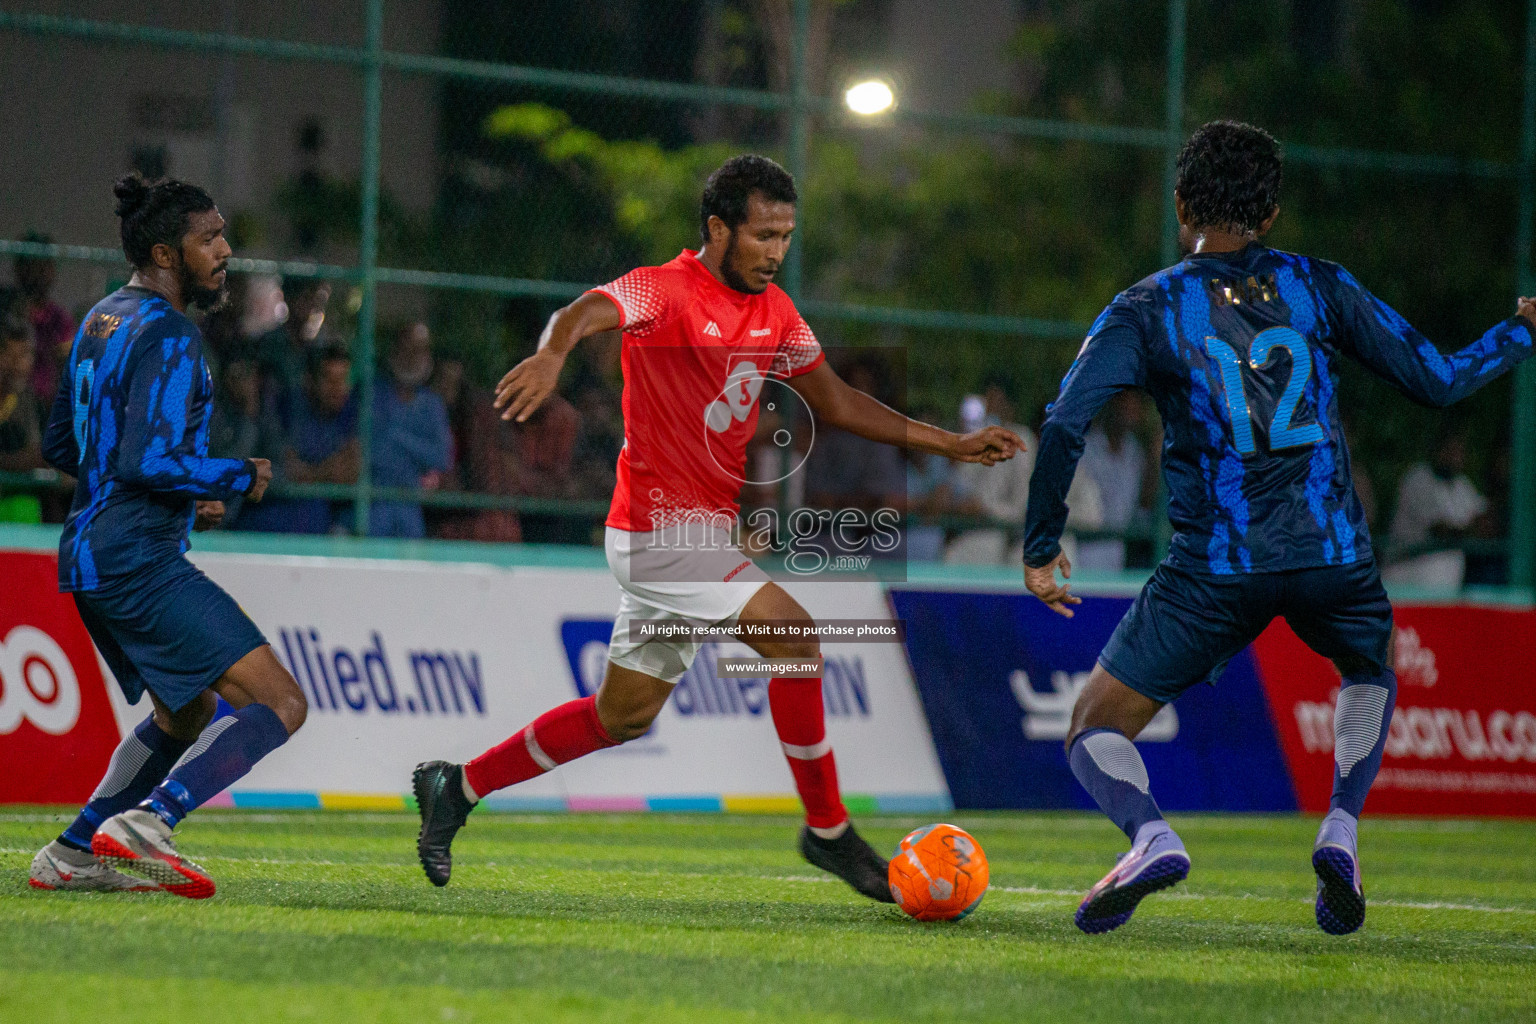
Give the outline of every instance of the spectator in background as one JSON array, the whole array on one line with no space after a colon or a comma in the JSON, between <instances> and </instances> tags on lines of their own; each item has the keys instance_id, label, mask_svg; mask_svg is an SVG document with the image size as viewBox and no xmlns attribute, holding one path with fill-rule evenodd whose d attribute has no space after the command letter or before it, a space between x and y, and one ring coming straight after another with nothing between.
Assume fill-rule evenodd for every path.
<instances>
[{"instance_id":1,"label":"spectator in background","mask_svg":"<svg viewBox=\"0 0 1536 1024\"><path fill-rule=\"evenodd\" d=\"M380 487L437 490L452 467L452 440L445 406L441 398L427 386L433 371L430 330L425 323L417 321L406 324L396 335L386 366L387 375L375 392L370 468L374 484ZM420 503L378 500L371 505L369 535L417 538L425 537L425 524Z\"/></svg>"},{"instance_id":2,"label":"spectator in background","mask_svg":"<svg viewBox=\"0 0 1536 1024\"><path fill-rule=\"evenodd\" d=\"M34 366L31 372L30 388L39 408L49 409L56 393L61 370L67 363L76 325L67 311L49 296L56 280L56 264L51 258L16 256L13 265L16 284L20 292L24 315L32 328L35 344ZM24 241L49 245L52 238L30 231Z\"/></svg>"},{"instance_id":3,"label":"spectator in background","mask_svg":"<svg viewBox=\"0 0 1536 1024\"><path fill-rule=\"evenodd\" d=\"M466 489L464 465L476 426L474 415L476 393L467 385L463 360L456 358L442 358L434 360L434 370L428 386L441 399L448 416L451 443L450 458L454 468L444 477L443 488L449 490Z\"/></svg>"},{"instance_id":4,"label":"spectator in background","mask_svg":"<svg viewBox=\"0 0 1536 1024\"><path fill-rule=\"evenodd\" d=\"M438 359L430 387L445 404L450 428L453 470L445 475L444 487L482 494L507 495L515 494L513 478L496 451L496 437L500 422L487 389L473 387L466 382L463 362L457 359ZM519 514L509 509L441 509L425 511L430 535L440 538L489 542L516 542L522 539Z\"/></svg>"},{"instance_id":5,"label":"spectator in background","mask_svg":"<svg viewBox=\"0 0 1536 1024\"><path fill-rule=\"evenodd\" d=\"M621 406L622 379L620 331L601 333L588 338L574 355L580 357L571 375L570 397L581 423L573 455L574 496L582 498L608 501L614 488L617 459L624 442L624 427Z\"/></svg>"},{"instance_id":6,"label":"spectator in background","mask_svg":"<svg viewBox=\"0 0 1536 1024\"><path fill-rule=\"evenodd\" d=\"M1120 391L1111 398L1097 424L1087 435L1077 472L1091 479L1099 491L1103 530L1124 532L1150 523L1150 509L1142 504L1147 457L1138 433L1144 423L1144 399L1138 391ZM1122 539L1105 538L1080 541L1073 568L1109 572L1121 572L1126 566L1126 542Z\"/></svg>"},{"instance_id":7,"label":"spectator in background","mask_svg":"<svg viewBox=\"0 0 1536 1024\"><path fill-rule=\"evenodd\" d=\"M871 441L843 430L825 429L817 433L804 469L806 505L830 510L853 509L872 511L882 508L904 509L906 473L899 449ZM875 364L861 360L849 363L843 375L850 387L883 398Z\"/></svg>"},{"instance_id":8,"label":"spectator in background","mask_svg":"<svg viewBox=\"0 0 1536 1024\"><path fill-rule=\"evenodd\" d=\"M569 499L576 495L576 480L573 471L573 458L582 418L573 405L558 395L551 395L524 423L495 420L494 456L502 459L512 482L513 493L523 496L551 499ZM582 543L590 533L589 524L556 514L523 512L521 516L523 540L539 543Z\"/></svg>"},{"instance_id":9,"label":"spectator in background","mask_svg":"<svg viewBox=\"0 0 1536 1024\"><path fill-rule=\"evenodd\" d=\"M949 460L920 450L910 448L905 450L907 466L906 487L906 509L909 514L937 518L952 515L981 515L982 510L978 502L964 488L955 471L956 465ZM944 526L934 523L917 524L909 522L906 533L906 553L908 559L918 561L939 561L943 558L947 531ZM944 418L935 409L925 413L920 410L914 418L938 424Z\"/></svg>"},{"instance_id":10,"label":"spectator in background","mask_svg":"<svg viewBox=\"0 0 1536 1024\"><path fill-rule=\"evenodd\" d=\"M259 375L253 360L238 358L226 363L218 375L219 386L209 425L209 455L221 458L274 458L281 445L281 430L273 417L262 413ZM243 496L225 502L225 513L220 528L233 528L244 507Z\"/></svg>"},{"instance_id":11,"label":"spectator in background","mask_svg":"<svg viewBox=\"0 0 1536 1024\"><path fill-rule=\"evenodd\" d=\"M1473 522L1472 533L1479 540L1492 541L1509 538L1512 522L1510 501L1513 482L1513 456L1512 433L1504 428L1494 443L1487 476L1488 509ZM1509 584L1509 556L1507 550L1468 551L1463 585L1505 586Z\"/></svg>"},{"instance_id":12,"label":"spectator in background","mask_svg":"<svg viewBox=\"0 0 1536 1024\"><path fill-rule=\"evenodd\" d=\"M355 402L351 377L352 361L345 347L335 344L312 351L304 389L291 406L289 420L273 429L274 417L263 419L262 443L274 463L275 481L286 483L355 484L362 464ZM317 498L298 499L270 496L260 503L243 508L238 523L240 529L267 532L300 533L326 533L339 525L333 513L334 502Z\"/></svg>"},{"instance_id":13,"label":"spectator in background","mask_svg":"<svg viewBox=\"0 0 1536 1024\"><path fill-rule=\"evenodd\" d=\"M1396 562L1382 574L1389 583L1460 589L1467 565L1463 550L1452 545L1473 535L1479 518L1488 510L1488 501L1465 474L1466 440L1465 429L1449 419L1436 438L1429 461L1412 465L1401 481L1389 538ZM1434 549L1438 543L1448 546L1424 552L1426 545Z\"/></svg>"},{"instance_id":14,"label":"spectator in background","mask_svg":"<svg viewBox=\"0 0 1536 1024\"><path fill-rule=\"evenodd\" d=\"M330 343L322 336L331 292L331 283L321 279L287 279L283 281L283 304L273 310L281 316L278 324L255 340L257 359L262 377L263 406L270 412L283 403L295 400L304 390L310 351ZM257 299L270 300L270 296L258 292Z\"/></svg>"},{"instance_id":15,"label":"spectator in background","mask_svg":"<svg viewBox=\"0 0 1536 1024\"><path fill-rule=\"evenodd\" d=\"M42 455L40 408L32 389L35 354L33 331L28 321L13 312L0 316L0 471L22 473L42 468L46 465ZM41 506L38 498L29 493L0 497L0 521L41 522Z\"/></svg>"},{"instance_id":16,"label":"spectator in background","mask_svg":"<svg viewBox=\"0 0 1536 1024\"><path fill-rule=\"evenodd\" d=\"M974 429L964 425L974 423L977 430L986 425L1005 425L1022 439L1028 448L1010 461L991 467L969 464L955 465L956 477L961 487L975 500L983 514L1001 524L967 531L952 540L944 553L946 564L985 564L1015 566L1022 564L1022 530L1027 504L1029 479L1033 472L1037 431L1013 421L1014 409L1000 385L990 385L984 396L965 396L961 406L962 429ZM1068 494L1068 530L1098 530L1102 525L1102 506L1097 486L1087 473L1076 472ZM1070 560L1075 560L1078 552L1074 534L1068 531L1060 541ZM1045 413L1043 406L1036 418L1036 425L1044 421ZM1002 476L992 476L992 469L1003 470Z\"/></svg>"},{"instance_id":17,"label":"spectator in background","mask_svg":"<svg viewBox=\"0 0 1536 1024\"><path fill-rule=\"evenodd\" d=\"M573 497L572 463L575 445L581 426L581 417L572 404L554 394L523 423L504 421L505 447L516 455L516 494L553 499Z\"/></svg>"},{"instance_id":18,"label":"spectator in background","mask_svg":"<svg viewBox=\"0 0 1536 1024\"><path fill-rule=\"evenodd\" d=\"M615 472L619 453L624 443L624 435L620 396L617 389L595 384L575 392L573 403L582 423L573 454L575 496L605 501L610 498L615 485Z\"/></svg>"},{"instance_id":19,"label":"spectator in background","mask_svg":"<svg viewBox=\"0 0 1536 1024\"><path fill-rule=\"evenodd\" d=\"M271 453L261 450L262 419L260 381L255 362L237 359L227 363L219 375L219 390L210 419L209 455L220 458L238 458L271 457Z\"/></svg>"}]
</instances>

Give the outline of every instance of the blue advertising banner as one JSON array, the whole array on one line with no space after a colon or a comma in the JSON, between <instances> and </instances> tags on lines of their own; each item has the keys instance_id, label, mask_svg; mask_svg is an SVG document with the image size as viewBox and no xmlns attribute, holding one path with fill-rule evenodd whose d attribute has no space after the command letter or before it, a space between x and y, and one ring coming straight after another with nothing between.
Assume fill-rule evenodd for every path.
<instances>
[{"instance_id":1,"label":"blue advertising banner","mask_svg":"<svg viewBox=\"0 0 1536 1024\"><path fill-rule=\"evenodd\" d=\"M1073 705L1101 650L1130 603L1130 598L1086 596L1071 620L1058 615L1028 594L938 591L897 588L889 596L898 617L905 622L907 654L956 808L1092 808L1094 804L1072 775L1063 748ZM1250 649L1235 657L1215 687L1198 685L1160 713L1137 740L1152 781L1152 793L1164 810L1289 811L1297 809L1297 799Z\"/></svg>"}]
</instances>

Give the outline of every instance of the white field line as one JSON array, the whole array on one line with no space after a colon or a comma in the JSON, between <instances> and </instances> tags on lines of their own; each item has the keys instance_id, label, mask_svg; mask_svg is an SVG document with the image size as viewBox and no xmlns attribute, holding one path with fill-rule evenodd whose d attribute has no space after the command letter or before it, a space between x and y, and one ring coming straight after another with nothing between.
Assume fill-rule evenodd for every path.
<instances>
[{"instance_id":1,"label":"white field line","mask_svg":"<svg viewBox=\"0 0 1536 1024\"><path fill-rule=\"evenodd\" d=\"M310 866L352 868L401 868L415 866L404 862L343 861L226 856L213 854L199 856L200 861L277 866ZM1536 915L1536 908L1494 906L1449 902L1421 902L1386 900L1369 900L1369 906L1403 909L1455 911ZM749 877L765 881L820 884L836 882L831 876L769 875L727 876L715 873L650 870L646 871L625 870L625 874L644 877L689 878ZM1251 894L1208 894L1179 891L1160 895L1162 899L1197 901L1237 900L1242 901L1310 904L1313 900ZM1084 890L1054 889L1026 886L991 886L994 891L1022 895L1080 898ZM23 848L0 847L0 854L34 854L34 850ZM493 861L479 866L497 867Z\"/></svg>"},{"instance_id":2,"label":"white field line","mask_svg":"<svg viewBox=\"0 0 1536 1024\"><path fill-rule=\"evenodd\" d=\"M1491 906L1449 902L1419 902L1371 899L1368 906L1407 909L1469 911L1474 912L1528 914L1536 915L1536 908ZM1312 903L1311 897L1298 901L1293 898L1247 894L1222 895L1176 891L1162 893L1158 898L1196 901L1219 900L1233 900L1288 903L1293 902ZM1016 894L1073 897L1081 897L1085 891L1028 887L994 886L995 890Z\"/></svg>"}]
</instances>

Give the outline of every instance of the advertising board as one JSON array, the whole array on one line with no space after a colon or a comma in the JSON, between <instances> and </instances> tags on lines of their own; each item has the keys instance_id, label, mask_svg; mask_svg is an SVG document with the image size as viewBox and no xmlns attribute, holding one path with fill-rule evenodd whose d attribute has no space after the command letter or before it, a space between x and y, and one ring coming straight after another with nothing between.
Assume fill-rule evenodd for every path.
<instances>
[{"instance_id":1,"label":"advertising board","mask_svg":"<svg viewBox=\"0 0 1536 1024\"><path fill-rule=\"evenodd\" d=\"M192 559L249 613L310 699L309 720L289 744L262 762L227 796L237 805L399 806L415 763L432 758L463 760L514 733L549 707L597 690L619 590L608 572L593 569L507 568L462 563L195 553ZM726 679L715 670L718 656L751 653L739 643L708 644L646 737L585 758L493 798L492 806L561 809L794 809L793 784L768 714L765 679ZM4 688L0 716L1 801L80 800L89 794L119 736L108 692L118 690L95 656L69 596L56 593L54 558L43 553L3 552L0 563L9 586L4 605ZM851 804L868 809L940 809L950 804L901 646L896 643L827 643L824 691L830 737ZM882 588L873 583L806 583L795 591L814 616L890 619ZM137 709L120 708L121 727L130 728L148 711L147 698ZM77 721L62 721L77 703Z\"/></svg>"}]
</instances>

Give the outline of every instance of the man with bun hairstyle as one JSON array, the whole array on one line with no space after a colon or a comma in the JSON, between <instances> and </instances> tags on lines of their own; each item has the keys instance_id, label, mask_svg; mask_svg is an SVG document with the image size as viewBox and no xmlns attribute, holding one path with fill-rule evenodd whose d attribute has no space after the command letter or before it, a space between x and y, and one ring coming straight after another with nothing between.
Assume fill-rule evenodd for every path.
<instances>
[{"instance_id":1,"label":"man with bun hairstyle","mask_svg":"<svg viewBox=\"0 0 1536 1024\"><path fill-rule=\"evenodd\" d=\"M114 189L124 251L135 270L129 283L94 306L77 331L45 432L44 457L78 480L59 548L60 590L71 593L85 625L130 703L148 691L154 710L119 746L98 789L74 822L34 858L29 882L36 888L105 891L160 889L192 899L213 896L216 886L205 870L176 851L171 832L185 815L238 780L303 724L308 706L300 688L239 605L186 559L189 531L217 524L227 499L260 500L272 476L268 459L211 459L207 453L213 389L198 327L186 314L189 305L211 310L224 299L230 249L216 204L202 188L177 180L144 181L137 173L120 179ZM232 711L214 720L221 696Z\"/></svg>"}]
</instances>

